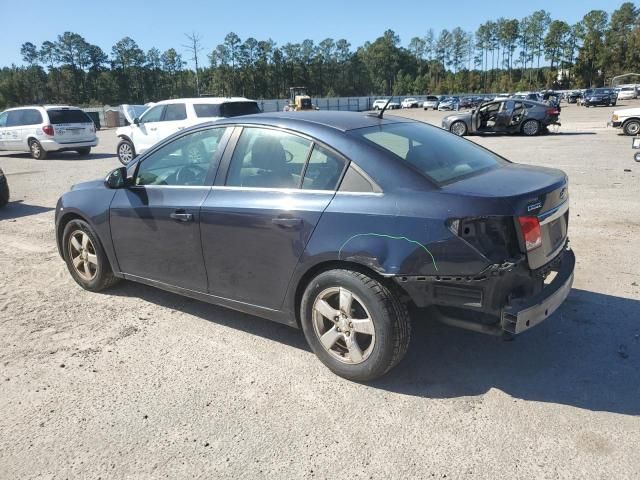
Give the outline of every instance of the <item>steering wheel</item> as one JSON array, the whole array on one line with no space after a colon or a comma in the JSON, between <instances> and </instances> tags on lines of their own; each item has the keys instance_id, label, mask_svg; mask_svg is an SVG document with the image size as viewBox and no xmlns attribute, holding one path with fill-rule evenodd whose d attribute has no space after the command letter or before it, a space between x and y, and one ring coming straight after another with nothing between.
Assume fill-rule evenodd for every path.
<instances>
[{"instance_id":1,"label":"steering wheel","mask_svg":"<svg viewBox=\"0 0 640 480\"><path fill-rule=\"evenodd\" d=\"M197 185L202 183L206 174L206 170L196 165L190 164L192 165L186 165L182 167L176 172L175 176L175 180L177 185Z\"/></svg>"},{"instance_id":2,"label":"steering wheel","mask_svg":"<svg viewBox=\"0 0 640 480\"><path fill-rule=\"evenodd\" d=\"M288 163L292 162L293 158L293 154L290 151L286 150L285 151L286 162Z\"/></svg>"}]
</instances>

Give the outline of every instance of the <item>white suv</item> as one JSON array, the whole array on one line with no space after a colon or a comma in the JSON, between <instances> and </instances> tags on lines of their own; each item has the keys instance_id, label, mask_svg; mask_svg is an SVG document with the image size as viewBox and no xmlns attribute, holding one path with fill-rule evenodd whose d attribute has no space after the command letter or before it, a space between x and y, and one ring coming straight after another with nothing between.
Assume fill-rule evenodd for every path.
<instances>
[{"instance_id":1,"label":"white suv","mask_svg":"<svg viewBox=\"0 0 640 480\"><path fill-rule=\"evenodd\" d=\"M30 152L34 159L45 159L49 152L62 151L75 151L83 156L90 153L91 148L98 144L95 125L88 115L78 108L69 106L30 106L9 109L0 113L0 150L21 151Z\"/></svg>"},{"instance_id":2,"label":"white suv","mask_svg":"<svg viewBox=\"0 0 640 480\"><path fill-rule=\"evenodd\" d=\"M117 155L122 164L126 165L138 155L144 152L160 141L184 128L208 121L214 121L222 118L261 113L256 101L240 97L202 97L167 100L152 104L138 117L135 106L123 105L123 112L130 125L116 129L116 134L121 139L117 147Z\"/></svg>"}]
</instances>

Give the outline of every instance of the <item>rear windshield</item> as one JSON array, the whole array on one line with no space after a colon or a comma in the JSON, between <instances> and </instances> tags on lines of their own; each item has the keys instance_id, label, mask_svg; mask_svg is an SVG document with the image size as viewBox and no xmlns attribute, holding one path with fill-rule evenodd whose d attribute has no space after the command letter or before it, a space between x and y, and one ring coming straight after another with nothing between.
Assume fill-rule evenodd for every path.
<instances>
[{"instance_id":1,"label":"rear windshield","mask_svg":"<svg viewBox=\"0 0 640 480\"><path fill-rule=\"evenodd\" d=\"M438 99L438 97L432 96L428 96L426 99L429 101L437 101Z\"/></svg>"},{"instance_id":2,"label":"rear windshield","mask_svg":"<svg viewBox=\"0 0 640 480\"><path fill-rule=\"evenodd\" d=\"M428 178L439 184L448 183L506 164L505 160L467 140L461 138L441 129L420 123L396 123L354 130L352 133L390 152L403 161L407 162Z\"/></svg>"},{"instance_id":3,"label":"rear windshield","mask_svg":"<svg viewBox=\"0 0 640 480\"><path fill-rule=\"evenodd\" d=\"M47 111L51 124L82 123L91 123L92 121L83 111L74 109L48 109Z\"/></svg>"},{"instance_id":4,"label":"rear windshield","mask_svg":"<svg viewBox=\"0 0 640 480\"><path fill-rule=\"evenodd\" d=\"M598 88L594 90L595 93L604 94L608 94L612 92L612 90L607 88Z\"/></svg>"}]
</instances>

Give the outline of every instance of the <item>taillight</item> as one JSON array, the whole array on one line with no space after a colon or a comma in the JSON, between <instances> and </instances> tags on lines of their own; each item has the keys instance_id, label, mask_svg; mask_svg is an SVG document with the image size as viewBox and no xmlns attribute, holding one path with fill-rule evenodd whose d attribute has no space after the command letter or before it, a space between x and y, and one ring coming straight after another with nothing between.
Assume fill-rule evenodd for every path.
<instances>
[{"instance_id":1,"label":"taillight","mask_svg":"<svg viewBox=\"0 0 640 480\"><path fill-rule=\"evenodd\" d=\"M50 136L54 136L54 128L50 125L46 125L42 127L43 132L47 135Z\"/></svg>"},{"instance_id":2,"label":"taillight","mask_svg":"<svg viewBox=\"0 0 640 480\"><path fill-rule=\"evenodd\" d=\"M560 112L555 108L549 108L551 109L547 109L546 112L547 115L558 115Z\"/></svg>"},{"instance_id":3,"label":"taillight","mask_svg":"<svg viewBox=\"0 0 640 480\"><path fill-rule=\"evenodd\" d=\"M90 127L91 132L94 133L96 132L96 128L95 124L92 123Z\"/></svg>"},{"instance_id":4,"label":"taillight","mask_svg":"<svg viewBox=\"0 0 640 480\"><path fill-rule=\"evenodd\" d=\"M542 240L540 224L538 218L534 216L524 216L522 217L518 217L518 221L523 235L527 252L534 250L542 245Z\"/></svg>"}]
</instances>

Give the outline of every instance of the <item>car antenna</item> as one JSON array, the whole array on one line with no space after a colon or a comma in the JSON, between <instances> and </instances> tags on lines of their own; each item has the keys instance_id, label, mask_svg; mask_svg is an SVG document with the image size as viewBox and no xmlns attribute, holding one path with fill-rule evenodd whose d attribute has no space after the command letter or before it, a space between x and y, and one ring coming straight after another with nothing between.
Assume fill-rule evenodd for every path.
<instances>
[{"instance_id":1,"label":"car antenna","mask_svg":"<svg viewBox=\"0 0 640 480\"><path fill-rule=\"evenodd\" d=\"M393 97L394 96L391 96L386 103L377 116L378 116L379 119L382 119L384 113L391 101Z\"/></svg>"}]
</instances>

